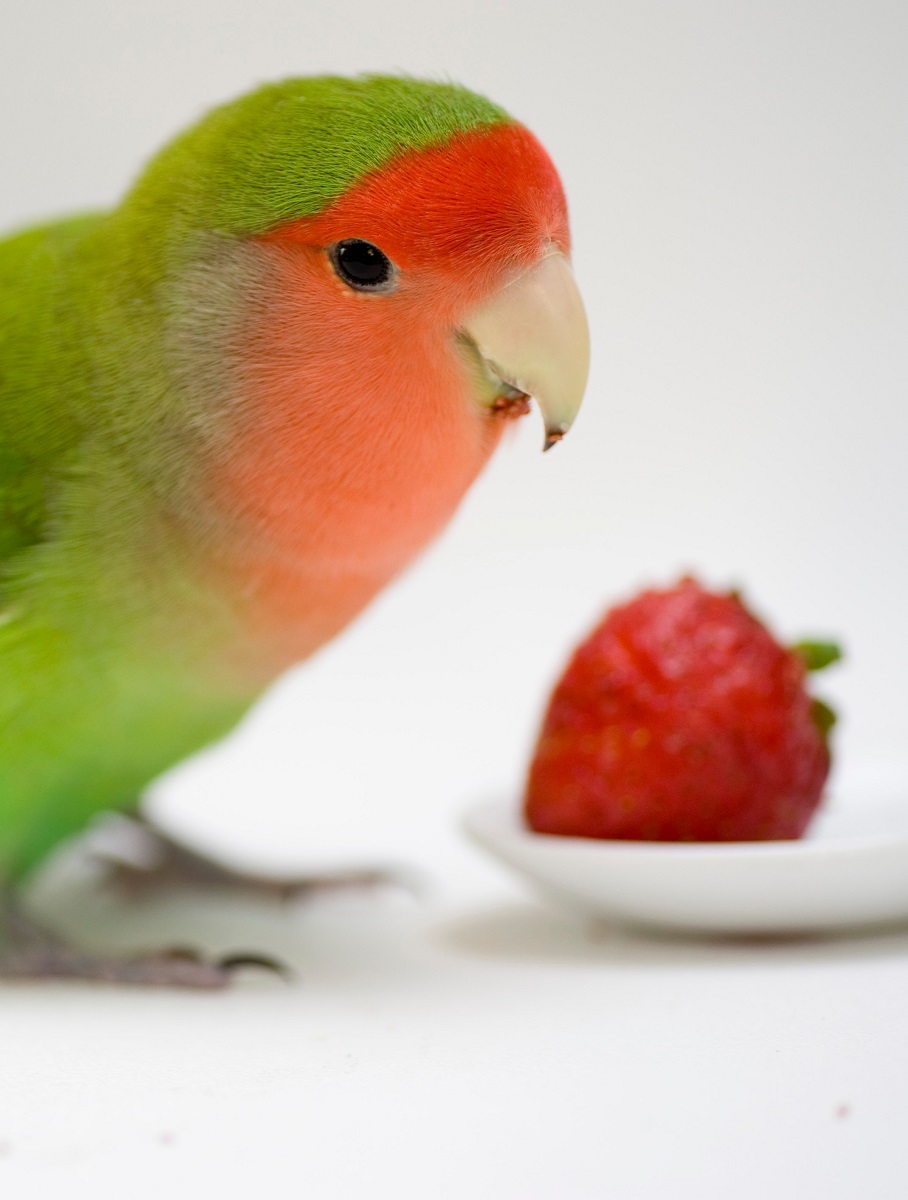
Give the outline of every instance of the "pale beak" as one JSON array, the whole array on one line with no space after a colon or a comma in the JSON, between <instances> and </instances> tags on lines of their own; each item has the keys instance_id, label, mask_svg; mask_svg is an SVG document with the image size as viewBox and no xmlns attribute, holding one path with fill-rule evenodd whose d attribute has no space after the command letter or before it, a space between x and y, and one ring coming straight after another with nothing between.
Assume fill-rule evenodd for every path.
<instances>
[{"instance_id":1,"label":"pale beak","mask_svg":"<svg viewBox=\"0 0 908 1200\"><path fill-rule=\"evenodd\" d=\"M590 351L589 332L584 307L567 258L557 250L547 255L534 267L519 276L468 317L463 330L476 347L493 384L499 384L498 393L518 392L535 398L545 422L545 451L561 439L568 431L580 407L588 376Z\"/></svg>"}]
</instances>

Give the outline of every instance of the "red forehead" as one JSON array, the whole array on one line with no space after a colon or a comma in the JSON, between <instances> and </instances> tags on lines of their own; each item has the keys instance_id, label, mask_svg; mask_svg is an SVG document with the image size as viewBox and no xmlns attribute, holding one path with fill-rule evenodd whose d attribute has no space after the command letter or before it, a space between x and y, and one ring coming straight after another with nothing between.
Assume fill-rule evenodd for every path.
<instances>
[{"instance_id":1,"label":"red forehead","mask_svg":"<svg viewBox=\"0 0 908 1200\"><path fill-rule=\"evenodd\" d=\"M400 155L382 168L368 174L320 214L288 224L265 236L265 240L294 241L323 246L345 238L361 238L376 244L403 269L468 262L480 268L484 260L500 272L502 261L512 260L516 267L535 260L548 240L569 251L569 239L566 204L559 176L546 151L528 130L517 124L505 124L467 133L444 145Z\"/></svg>"}]
</instances>

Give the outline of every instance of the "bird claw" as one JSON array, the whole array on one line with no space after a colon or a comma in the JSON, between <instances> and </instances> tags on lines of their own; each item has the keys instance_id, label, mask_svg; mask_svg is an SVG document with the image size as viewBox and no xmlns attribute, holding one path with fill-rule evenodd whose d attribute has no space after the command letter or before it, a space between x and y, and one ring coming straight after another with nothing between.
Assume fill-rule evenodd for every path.
<instances>
[{"instance_id":1,"label":"bird claw","mask_svg":"<svg viewBox=\"0 0 908 1200\"><path fill-rule=\"evenodd\" d=\"M247 967L259 968L272 972L286 982L292 982L294 977L289 968L278 960L266 955L251 953L238 953L221 957L216 964L219 969L232 973Z\"/></svg>"},{"instance_id":2,"label":"bird claw","mask_svg":"<svg viewBox=\"0 0 908 1200\"><path fill-rule=\"evenodd\" d=\"M393 886L417 893L423 881L402 871L369 868L290 878L269 876L235 870L183 845L139 819L118 816L103 826L89 852L104 867L106 880L126 894L135 897L188 888L246 895L287 902L325 892ZM0 954L0 981L83 980L122 985L216 990L228 987L239 971L248 968L267 970L289 983L294 977L291 969L267 954L242 951L209 962L187 947L125 957L79 951L41 925L22 909L15 896L0 894L0 934L7 944Z\"/></svg>"},{"instance_id":3,"label":"bird claw","mask_svg":"<svg viewBox=\"0 0 908 1200\"><path fill-rule=\"evenodd\" d=\"M91 954L61 946L51 949L45 947L18 949L0 958L0 980L23 982L78 980L129 986L208 990L221 990L230 985L239 969L254 967L269 970L288 982L292 979L289 970L271 957L246 953L225 956L215 962L207 961L194 951L181 948L139 956L121 957Z\"/></svg>"},{"instance_id":4,"label":"bird claw","mask_svg":"<svg viewBox=\"0 0 908 1200\"><path fill-rule=\"evenodd\" d=\"M216 990L229 986L238 970L249 966L269 970L289 981L291 972L271 956L243 952L227 955L216 961L207 961L193 948L178 945L165 950L125 956L85 951L72 946L58 935L49 931L24 909L17 896L0 894L0 931L4 945L0 958L0 981L24 982L78 980L129 986Z\"/></svg>"}]
</instances>

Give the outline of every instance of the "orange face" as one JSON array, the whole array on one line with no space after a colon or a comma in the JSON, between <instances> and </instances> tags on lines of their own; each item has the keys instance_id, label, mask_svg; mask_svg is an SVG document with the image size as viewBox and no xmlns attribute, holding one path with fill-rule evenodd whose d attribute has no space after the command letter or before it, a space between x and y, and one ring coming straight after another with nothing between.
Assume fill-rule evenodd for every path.
<instances>
[{"instance_id":1,"label":"orange face","mask_svg":"<svg viewBox=\"0 0 908 1200\"><path fill-rule=\"evenodd\" d=\"M499 440L503 420L481 397L459 334L465 315L556 247L567 253L568 232L565 200L555 168L535 137L518 125L504 125L469 134L443 147L403 156L363 180L321 213L255 238L258 282L243 319L242 350L235 372L240 394L232 452L210 481L211 492L226 501L237 532L228 554L231 574L242 578L250 603L249 620L293 643L288 658L298 658L334 633L444 525ZM361 239L379 248L394 267L387 286L370 291L351 287L340 274L333 247L348 239Z\"/></svg>"}]
</instances>

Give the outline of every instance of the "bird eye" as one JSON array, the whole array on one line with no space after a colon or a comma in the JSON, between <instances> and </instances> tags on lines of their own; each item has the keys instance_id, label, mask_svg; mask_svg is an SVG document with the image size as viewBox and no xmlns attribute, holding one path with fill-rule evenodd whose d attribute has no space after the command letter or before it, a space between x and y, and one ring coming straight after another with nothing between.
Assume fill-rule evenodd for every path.
<instances>
[{"instance_id":1,"label":"bird eye","mask_svg":"<svg viewBox=\"0 0 908 1200\"><path fill-rule=\"evenodd\" d=\"M330 252L335 271L344 282L356 290L387 290L394 277L394 267L386 255L376 246L364 240L358 239L345 239L334 245Z\"/></svg>"}]
</instances>

